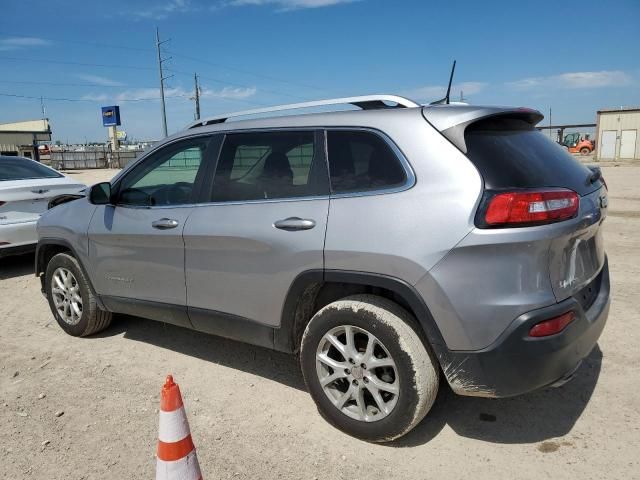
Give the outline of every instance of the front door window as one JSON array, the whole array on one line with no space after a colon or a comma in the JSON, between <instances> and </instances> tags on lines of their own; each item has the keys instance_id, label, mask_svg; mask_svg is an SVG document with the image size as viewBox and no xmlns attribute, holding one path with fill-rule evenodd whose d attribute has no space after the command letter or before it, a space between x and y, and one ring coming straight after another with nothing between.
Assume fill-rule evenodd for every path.
<instances>
[{"instance_id":1,"label":"front door window","mask_svg":"<svg viewBox=\"0 0 640 480\"><path fill-rule=\"evenodd\" d=\"M136 206L171 206L188 204L194 202L195 187L198 174L209 142L209 138L202 138L182 142L162 148L146 160L124 178L119 188L118 201L119 205Z\"/></svg>"}]
</instances>

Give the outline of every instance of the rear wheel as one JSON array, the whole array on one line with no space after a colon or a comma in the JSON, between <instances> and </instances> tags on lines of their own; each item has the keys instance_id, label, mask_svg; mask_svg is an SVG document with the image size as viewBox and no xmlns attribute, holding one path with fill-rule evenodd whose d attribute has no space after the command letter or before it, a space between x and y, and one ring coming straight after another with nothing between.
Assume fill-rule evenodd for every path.
<instances>
[{"instance_id":1,"label":"rear wheel","mask_svg":"<svg viewBox=\"0 0 640 480\"><path fill-rule=\"evenodd\" d=\"M340 430L367 441L380 442L391 441L407 433L421 421L432 406L438 390L439 372L436 361L417 333L411 315L394 302L372 295L355 295L329 304L314 315L304 332L301 345L301 365L306 384L323 417Z\"/></svg>"},{"instance_id":2,"label":"rear wheel","mask_svg":"<svg viewBox=\"0 0 640 480\"><path fill-rule=\"evenodd\" d=\"M82 271L76 259L70 255L63 252L54 256L47 265L45 276L45 290L50 308L58 323L65 332L73 336L87 336L105 329L111 323L112 313L100 310L97 306L95 297L92 293L87 280Z\"/></svg>"},{"instance_id":3,"label":"rear wheel","mask_svg":"<svg viewBox=\"0 0 640 480\"><path fill-rule=\"evenodd\" d=\"M587 155L592 151L588 148L586 147L584 147L580 149L580 153L583 155Z\"/></svg>"}]
</instances>

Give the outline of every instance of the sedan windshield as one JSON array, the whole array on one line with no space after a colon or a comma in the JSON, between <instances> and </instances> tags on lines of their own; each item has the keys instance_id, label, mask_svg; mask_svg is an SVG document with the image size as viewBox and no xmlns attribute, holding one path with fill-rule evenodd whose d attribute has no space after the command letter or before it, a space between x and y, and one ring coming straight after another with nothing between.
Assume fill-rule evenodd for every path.
<instances>
[{"instance_id":1,"label":"sedan windshield","mask_svg":"<svg viewBox=\"0 0 640 480\"><path fill-rule=\"evenodd\" d=\"M61 178L61 174L34 161L22 158L16 158L0 157L0 181L9 181L44 178Z\"/></svg>"}]
</instances>

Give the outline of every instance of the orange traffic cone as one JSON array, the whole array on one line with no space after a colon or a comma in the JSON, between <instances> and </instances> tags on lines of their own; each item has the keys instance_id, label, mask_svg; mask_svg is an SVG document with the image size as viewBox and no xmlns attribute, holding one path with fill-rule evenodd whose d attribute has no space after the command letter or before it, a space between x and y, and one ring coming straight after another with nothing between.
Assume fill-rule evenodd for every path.
<instances>
[{"instance_id":1,"label":"orange traffic cone","mask_svg":"<svg viewBox=\"0 0 640 480\"><path fill-rule=\"evenodd\" d=\"M168 375L161 392L161 398L157 455L156 480L201 480L202 478L195 447L193 443L179 387L173 380L173 376Z\"/></svg>"}]
</instances>

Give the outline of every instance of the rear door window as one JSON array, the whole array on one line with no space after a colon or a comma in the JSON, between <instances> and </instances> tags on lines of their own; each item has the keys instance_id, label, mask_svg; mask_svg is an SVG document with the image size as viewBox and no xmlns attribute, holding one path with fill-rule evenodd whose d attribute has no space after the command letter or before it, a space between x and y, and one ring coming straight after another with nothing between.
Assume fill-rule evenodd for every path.
<instances>
[{"instance_id":1,"label":"rear door window","mask_svg":"<svg viewBox=\"0 0 640 480\"><path fill-rule=\"evenodd\" d=\"M480 121L469 126L465 132L465 141L467 148L467 155L478 169L484 180L486 189L491 190L518 188L562 187L572 189L582 196L600 187L600 184L591 185L588 179L592 172L578 161L562 147L548 138L524 120L509 118L495 118Z\"/></svg>"},{"instance_id":2,"label":"rear door window","mask_svg":"<svg viewBox=\"0 0 640 480\"><path fill-rule=\"evenodd\" d=\"M327 148L332 193L347 193L372 191L397 187L406 183L407 178L405 170L397 157L386 141L375 133L364 131L349 131L338 130L327 132Z\"/></svg>"},{"instance_id":3,"label":"rear door window","mask_svg":"<svg viewBox=\"0 0 640 480\"><path fill-rule=\"evenodd\" d=\"M324 159L318 150L317 134L313 131L281 131L279 132L256 132L227 134L219 157L214 179L211 200L215 202L260 200L293 198L328 194L328 181Z\"/></svg>"}]
</instances>

